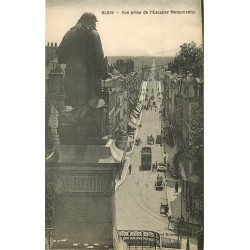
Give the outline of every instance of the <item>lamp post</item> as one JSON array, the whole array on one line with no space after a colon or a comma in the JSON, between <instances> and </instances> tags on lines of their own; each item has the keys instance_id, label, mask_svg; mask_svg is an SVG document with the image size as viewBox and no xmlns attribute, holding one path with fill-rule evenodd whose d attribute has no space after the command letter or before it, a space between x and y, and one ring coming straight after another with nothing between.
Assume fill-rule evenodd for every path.
<instances>
[{"instance_id":1,"label":"lamp post","mask_svg":"<svg viewBox=\"0 0 250 250\"><path fill-rule=\"evenodd\" d=\"M178 243L180 240L180 230L179 225L180 227L180 220L178 216L177 221L177 229L178 239Z\"/></svg>"},{"instance_id":2,"label":"lamp post","mask_svg":"<svg viewBox=\"0 0 250 250\"><path fill-rule=\"evenodd\" d=\"M183 181L181 177L181 219L183 216L182 211L182 207L183 193L183 188L184 184L183 186Z\"/></svg>"},{"instance_id":3,"label":"lamp post","mask_svg":"<svg viewBox=\"0 0 250 250\"><path fill-rule=\"evenodd\" d=\"M190 250L189 234L189 218L190 212L188 208L186 212L187 212L187 237L186 250Z\"/></svg>"}]
</instances>

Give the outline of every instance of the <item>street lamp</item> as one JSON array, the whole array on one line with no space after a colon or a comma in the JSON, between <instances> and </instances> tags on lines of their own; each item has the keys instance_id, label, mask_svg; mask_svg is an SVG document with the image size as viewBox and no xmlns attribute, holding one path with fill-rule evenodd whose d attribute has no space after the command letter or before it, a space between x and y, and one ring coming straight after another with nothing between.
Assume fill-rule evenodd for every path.
<instances>
[{"instance_id":1,"label":"street lamp","mask_svg":"<svg viewBox=\"0 0 250 250\"><path fill-rule=\"evenodd\" d=\"M180 240L180 227L179 229L180 225L180 220L178 216L177 221L177 229L178 239L178 243Z\"/></svg>"},{"instance_id":2,"label":"street lamp","mask_svg":"<svg viewBox=\"0 0 250 250\"><path fill-rule=\"evenodd\" d=\"M186 212L187 214L187 237L186 250L190 250L189 234L189 219L190 211L188 208Z\"/></svg>"},{"instance_id":3,"label":"street lamp","mask_svg":"<svg viewBox=\"0 0 250 250\"><path fill-rule=\"evenodd\" d=\"M183 182L181 177L181 219L183 216L182 211L182 207L183 193L183 185L184 187Z\"/></svg>"}]
</instances>

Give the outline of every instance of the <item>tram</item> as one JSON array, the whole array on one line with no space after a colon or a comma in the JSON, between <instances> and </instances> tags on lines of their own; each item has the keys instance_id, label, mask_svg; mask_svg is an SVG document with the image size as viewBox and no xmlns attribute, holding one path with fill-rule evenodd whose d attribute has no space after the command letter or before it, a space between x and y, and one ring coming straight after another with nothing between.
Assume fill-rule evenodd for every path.
<instances>
[{"instance_id":1,"label":"tram","mask_svg":"<svg viewBox=\"0 0 250 250\"><path fill-rule=\"evenodd\" d=\"M152 151L151 147L143 147L141 151L141 166L142 170L151 170L152 160Z\"/></svg>"}]
</instances>

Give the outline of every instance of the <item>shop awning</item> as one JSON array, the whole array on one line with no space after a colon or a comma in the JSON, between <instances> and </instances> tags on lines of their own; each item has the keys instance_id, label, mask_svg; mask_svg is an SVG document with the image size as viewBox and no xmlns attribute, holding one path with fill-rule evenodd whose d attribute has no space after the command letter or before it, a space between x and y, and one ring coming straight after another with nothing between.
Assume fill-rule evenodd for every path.
<instances>
[{"instance_id":1,"label":"shop awning","mask_svg":"<svg viewBox=\"0 0 250 250\"><path fill-rule=\"evenodd\" d=\"M137 119L132 115L130 115L130 119L132 123L136 125L137 121Z\"/></svg>"},{"instance_id":2,"label":"shop awning","mask_svg":"<svg viewBox=\"0 0 250 250\"><path fill-rule=\"evenodd\" d=\"M129 126L134 129L136 129L136 125L133 123L131 123L133 122L129 120L128 122L128 126Z\"/></svg>"},{"instance_id":3,"label":"shop awning","mask_svg":"<svg viewBox=\"0 0 250 250\"><path fill-rule=\"evenodd\" d=\"M137 121L138 116L137 115L133 113L133 110L130 114L130 118L132 118L132 117L136 119Z\"/></svg>"},{"instance_id":4,"label":"shop awning","mask_svg":"<svg viewBox=\"0 0 250 250\"><path fill-rule=\"evenodd\" d=\"M119 75L121 73L119 71L114 68L112 73L115 75Z\"/></svg>"},{"instance_id":5,"label":"shop awning","mask_svg":"<svg viewBox=\"0 0 250 250\"><path fill-rule=\"evenodd\" d=\"M139 117L139 112L135 110L132 111L132 112L134 116Z\"/></svg>"},{"instance_id":6,"label":"shop awning","mask_svg":"<svg viewBox=\"0 0 250 250\"><path fill-rule=\"evenodd\" d=\"M139 112L141 112L141 108L137 107L136 106L136 110Z\"/></svg>"},{"instance_id":7,"label":"shop awning","mask_svg":"<svg viewBox=\"0 0 250 250\"><path fill-rule=\"evenodd\" d=\"M137 107L142 108L142 104L141 103L137 103Z\"/></svg>"}]
</instances>

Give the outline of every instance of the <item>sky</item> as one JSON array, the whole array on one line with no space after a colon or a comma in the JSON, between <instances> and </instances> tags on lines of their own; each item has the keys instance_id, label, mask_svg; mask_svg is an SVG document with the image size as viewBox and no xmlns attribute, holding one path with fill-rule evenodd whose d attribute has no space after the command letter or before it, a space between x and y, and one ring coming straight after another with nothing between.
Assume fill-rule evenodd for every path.
<instances>
[{"instance_id":1,"label":"sky","mask_svg":"<svg viewBox=\"0 0 250 250\"><path fill-rule=\"evenodd\" d=\"M202 30L201 19L200 0L70 0L46 0L46 44L49 42L55 42L60 43L64 35L70 28L74 26L80 17L85 12L93 12L98 18L97 29L101 37L104 52L105 56L174 56L179 50L179 46L184 43L195 42L199 45L202 43ZM171 14L171 10L178 11L195 11L194 14ZM169 14L154 14L149 12L152 11L169 11ZM102 11L113 11L114 14L103 14ZM133 11L141 12L141 14L130 14ZM129 14L122 14L122 11L129 11ZM148 14L143 14L143 11L148 11Z\"/></svg>"}]
</instances>

